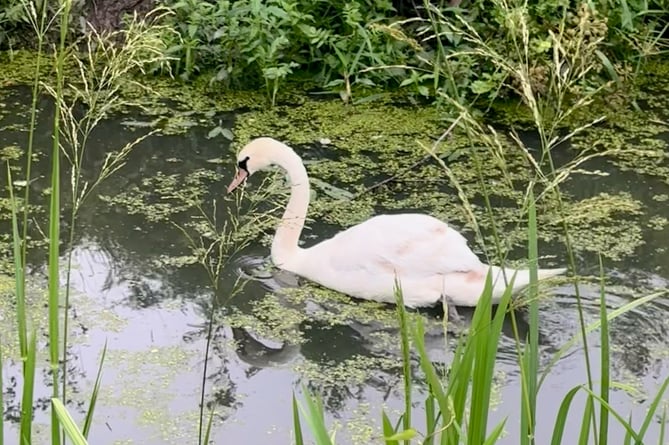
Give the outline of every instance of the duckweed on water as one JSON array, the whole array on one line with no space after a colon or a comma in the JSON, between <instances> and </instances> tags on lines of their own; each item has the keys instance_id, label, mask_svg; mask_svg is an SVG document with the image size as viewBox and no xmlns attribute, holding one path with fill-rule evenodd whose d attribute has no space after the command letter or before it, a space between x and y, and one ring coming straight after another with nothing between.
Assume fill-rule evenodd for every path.
<instances>
[{"instance_id":1,"label":"duckweed on water","mask_svg":"<svg viewBox=\"0 0 669 445\"><path fill-rule=\"evenodd\" d=\"M182 443L195 435L197 407L185 406L183 411L175 411L175 402L186 394L182 394L185 387L173 388L176 377L183 373L185 365L193 362L199 351L186 351L182 346L154 347L148 351L132 351L113 349L108 349L106 361L107 365L117 369L123 369L123 374L115 381L107 379L100 391L99 402L105 406L122 406L137 409L139 423L150 427L163 443ZM194 397L199 389L195 387L189 387L187 397Z\"/></svg>"},{"instance_id":2,"label":"duckweed on water","mask_svg":"<svg viewBox=\"0 0 669 445\"><path fill-rule=\"evenodd\" d=\"M669 225L669 221L666 217L658 216L660 215L655 215L651 217L650 217L648 221L647 227L648 227L654 230L664 230L668 223Z\"/></svg>"},{"instance_id":3,"label":"duckweed on water","mask_svg":"<svg viewBox=\"0 0 669 445\"><path fill-rule=\"evenodd\" d=\"M639 216L643 214L641 202L634 199L627 193L610 194L606 193L601 193L596 196L568 204L565 213L573 242L577 250L600 253L607 258L618 260L633 253L635 249L644 243L642 230L637 218L629 218ZM558 215L553 215L549 218L541 218L543 227L560 226L563 219ZM558 230L553 232L547 230L547 234L555 233L557 237Z\"/></svg>"}]
</instances>

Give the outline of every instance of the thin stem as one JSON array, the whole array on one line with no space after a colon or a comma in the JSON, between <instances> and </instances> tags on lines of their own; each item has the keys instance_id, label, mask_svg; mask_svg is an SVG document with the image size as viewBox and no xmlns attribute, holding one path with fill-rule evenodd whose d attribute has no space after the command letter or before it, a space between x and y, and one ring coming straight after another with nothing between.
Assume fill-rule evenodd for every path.
<instances>
[{"instance_id":1,"label":"thin stem","mask_svg":"<svg viewBox=\"0 0 669 445\"><path fill-rule=\"evenodd\" d=\"M71 6L71 0L62 0L62 5L60 29L60 39L56 62L56 95L55 99L57 103L54 112L53 126L52 165L52 189L51 193L49 235L50 242L49 251L49 329L50 357L53 388L53 397L58 399L59 375L58 349L59 341L59 297L60 291L59 275L60 203L60 125L61 113L59 102L63 96L64 82L64 72L69 15ZM59 424L56 412L52 407L51 414L52 418L51 437L52 445L59 445L61 441ZM63 368L63 383L67 380L67 369ZM65 436L63 431L62 443L65 443ZM67 330L63 334L67 338Z\"/></svg>"}]
</instances>

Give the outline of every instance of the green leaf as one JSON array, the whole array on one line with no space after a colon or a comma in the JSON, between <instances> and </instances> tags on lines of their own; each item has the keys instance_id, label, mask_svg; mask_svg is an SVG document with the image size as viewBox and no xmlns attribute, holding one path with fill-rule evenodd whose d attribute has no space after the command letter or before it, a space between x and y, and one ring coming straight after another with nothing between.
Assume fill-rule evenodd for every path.
<instances>
[{"instance_id":1,"label":"green leaf","mask_svg":"<svg viewBox=\"0 0 669 445\"><path fill-rule=\"evenodd\" d=\"M622 87L622 82L609 58L599 50L595 50L595 53L602 63L608 74L611 79L615 81L618 87Z\"/></svg>"},{"instance_id":2,"label":"green leaf","mask_svg":"<svg viewBox=\"0 0 669 445\"><path fill-rule=\"evenodd\" d=\"M23 383L21 407L20 428L20 444L32 444L31 435L32 431L33 403L34 385L36 365L36 334L34 329L28 331L27 346L27 353L23 368Z\"/></svg>"},{"instance_id":3,"label":"green leaf","mask_svg":"<svg viewBox=\"0 0 669 445\"><path fill-rule=\"evenodd\" d=\"M333 443L327 432L322 405L320 399L313 396L307 388L303 387L304 398L306 402L307 407L305 410L300 403L299 406L300 410L304 416L316 441L316 445L333 445Z\"/></svg>"},{"instance_id":4,"label":"green leaf","mask_svg":"<svg viewBox=\"0 0 669 445\"><path fill-rule=\"evenodd\" d=\"M660 430L658 442L658 445L661 445L665 444L665 432L667 421L667 411L666 404L663 409L663 412L662 417L660 421Z\"/></svg>"},{"instance_id":5,"label":"green leaf","mask_svg":"<svg viewBox=\"0 0 669 445\"><path fill-rule=\"evenodd\" d=\"M600 276L600 318L601 322L600 337L600 366L601 370L600 379L600 395L601 399L607 402L609 401L609 393L610 377L609 373L610 367L609 334L608 326L606 300L605 281L604 268L601 255L599 256ZM599 444L608 444L608 434L609 414L607 409L600 408Z\"/></svg>"},{"instance_id":6,"label":"green leaf","mask_svg":"<svg viewBox=\"0 0 669 445\"><path fill-rule=\"evenodd\" d=\"M490 81L479 80L475 80L477 81L472 82L470 86L470 90L475 94L483 94L487 93L491 91L495 88L495 84Z\"/></svg>"},{"instance_id":7,"label":"green leaf","mask_svg":"<svg viewBox=\"0 0 669 445\"><path fill-rule=\"evenodd\" d=\"M396 308L400 326L401 346L403 370L404 394L405 406L404 404L403 425L405 431L411 430L412 390L412 377L411 368L410 349L409 328L408 315L404 305L403 295L400 281L395 276L395 282L394 289L396 301ZM401 439L407 440L406 445L408 445L408 439Z\"/></svg>"},{"instance_id":8,"label":"green leaf","mask_svg":"<svg viewBox=\"0 0 669 445\"><path fill-rule=\"evenodd\" d=\"M626 0L620 0L621 24L623 28L627 31L633 31L633 16L628 4Z\"/></svg>"},{"instance_id":9,"label":"green leaf","mask_svg":"<svg viewBox=\"0 0 669 445\"><path fill-rule=\"evenodd\" d=\"M230 141L232 141L234 137L233 133L230 129L219 126L215 126L207 135L207 139L211 139L219 135L221 135L226 139Z\"/></svg>"},{"instance_id":10,"label":"green leaf","mask_svg":"<svg viewBox=\"0 0 669 445\"><path fill-rule=\"evenodd\" d=\"M426 428L426 436L423 442L423 445L433 445L435 431L436 427L435 403L434 396L429 393L425 401Z\"/></svg>"},{"instance_id":11,"label":"green leaf","mask_svg":"<svg viewBox=\"0 0 669 445\"><path fill-rule=\"evenodd\" d=\"M521 399L521 444L528 445L535 442L531 439L535 437L537 385L538 365L538 310L538 296L537 292L538 272L538 247L537 242L538 238L535 200L533 187L529 187L527 199L528 205L528 253L530 280L529 291L529 332L520 364L522 368L521 373L522 392Z\"/></svg>"},{"instance_id":12,"label":"green leaf","mask_svg":"<svg viewBox=\"0 0 669 445\"><path fill-rule=\"evenodd\" d=\"M571 389L565 396L561 404L557 415L552 437L551 441L551 445L560 445L563 443L562 439L571 404L576 394L581 389L580 385Z\"/></svg>"},{"instance_id":13,"label":"green leaf","mask_svg":"<svg viewBox=\"0 0 669 445\"><path fill-rule=\"evenodd\" d=\"M664 380L664 381L660 389L655 396L649 408L641 428L638 434L641 441L645 435L654 415L655 415L660 402L663 400L663 396L669 384L669 377Z\"/></svg>"},{"instance_id":14,"label":"green leaf","mask_svg":"<svg viewBox=\"0 0 669 445\"><path fill-rule=\"evenodd\" d=\"M579 441L577 443L581 444L585 444L590 443L588 439L590 431L591 423L593 412L593 397L587 397L582 418L581 425L581 429L579 437Z\"/></svg>"},{"instance_id":15,"label":"green leaf","mask_svg":"<svg viewBox=\"0 0 669 445\"><path fill-rule=\"evenodd\" d=\"M293 425L295 437L295 445L302 445L304 444L302 431L299 414L297 400L293 391L292 400L293 421L294 427Z\"/></svg>"},{"instance_id":16,"label":"green leaf","mask_svg":"<svg viewBox=\"0 0 669 445\"><path fill-rule=\"evenodd\" d=\"M395 431L390 420L386 414L385 410L382 410L382 418L383 432L385 439L387 445L398 445L398 440L389 438L395 434Z\"/></svg>"},{"instance_id":17,"label":"green leaf","mask_svg":"<svg viewBox=\"0 0 669 445\"><path fill-rule=\"evenodd\" d=\"M68 438L72 441L73 445L88 445L88 442L79 429L63 404L58 398L51 398L52 408L55 413L58 420Z\"/></svg>"},{"instance_id":18,"label":"green leaf","mask_svg":"<svg viewBox=\"0 0 669 445\"><path fill-rule=\"evenodd\" d=\"M505 419L496 426L488 437L483 444L484 445L495 445L498 441L501 435L504 430L506 419Z\"/></svg>"},{"instance_id":19,"label":"green leaf","mask_svg":"<svg viewBox=\"0 0 669 445\"><path fill-rule=\"evenodd\" d=\"M397 433L396 433L391 436L385 438L386 441L392 441L409 440L415 437L417 433L415 429L411 428L410 428Z\"/></svg>"},{"instance_id":20,"label":"green leaf","mask_svg":"<svg viewBox=\"0 0 669 445\"><path fill-rule=\"evenodd\" d=\"M103 366L106 355L107 347L107 341L105 341L97 373L96 379L91 396L88 409L86 413L83 430L84 437L88 437L96 405L100 387Z\"/></svg>"},{"instance_id":21,"label":"green leaf","mask_svg":"<svg viewBox=\"0 0 669 445\"><path fill-rule=\"evenodd\" d=\"M589 396L597 400L600 404L602 409L607 409L611 415L617 419L620 424L632 437L634 439L636 444L642 444L643 442L640 438L638 434L635 432L630 423L625 420L609 403L601 399L601 397L586 387L582 387L583 390L588 393Z\"/></svg>"},{"instance_id":22,"label":"green leaf","mask_svg":"<svg viewBox=\"0 0 669 445\"><path fill-rule=\"evenodd\" d=\"M209 415L207 425L205 432L203 441L202 443L207 445L210 444L210 439L213 422L215 411L214 409L211 409Z\"/></svg>"}]
</instances>

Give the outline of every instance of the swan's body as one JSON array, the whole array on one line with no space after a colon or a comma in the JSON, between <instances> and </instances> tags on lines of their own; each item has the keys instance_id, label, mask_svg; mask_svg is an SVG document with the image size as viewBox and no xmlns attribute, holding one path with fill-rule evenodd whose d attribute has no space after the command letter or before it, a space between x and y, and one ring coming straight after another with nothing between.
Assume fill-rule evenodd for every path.
<instances>
[{"instance_id":1,"label":"swan's body","mask_svg":"<svg viewBox=\"0 0 669 445\"><path fill-rule=\"evenodd\" d=\"M240 151L237 175L228 188L230 192L254 172L273 164L281 167L287 172L291 186L291 196L274 238L271 253L275 265L329 288L359 298L384 302L395 302L394 288L397 278L401 285L405 304L411 307L430 306L445 298L451 303L460 306L476 306L484 287L488 270L492 268L493 288L493 302L499 301L506 288L506 281L514 277L514 292L529 285L529 270L502 269L482 263L468 246L465 238L447 224L431 216L422 214L397 214L376 216L310 248L299 248L298 241L305 222L310 196L308 175L300 157L289 147L271 138L259 138L249 143ZM565 269L539 269L539 280L564 273Z\"/></svg>"}]
</instances>

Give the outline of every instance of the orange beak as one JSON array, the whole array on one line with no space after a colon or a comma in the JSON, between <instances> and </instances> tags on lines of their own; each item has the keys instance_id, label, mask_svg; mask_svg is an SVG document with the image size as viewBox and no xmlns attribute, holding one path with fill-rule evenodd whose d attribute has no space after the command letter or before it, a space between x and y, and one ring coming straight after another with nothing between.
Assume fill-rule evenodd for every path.
<instances>
[{"instance_id":1,"label":"orange beak","mask_svg":"<svg viewBox=\"0 0 669 445\"><path fill-rule=\"evenodd\" d=\"M227 193L229 193L236 189L236 188L246 180L248 176L248 172L246 170L242 169L238 169L234 178L231 182L227 188Z\"/></svg>"}]
</instances>

